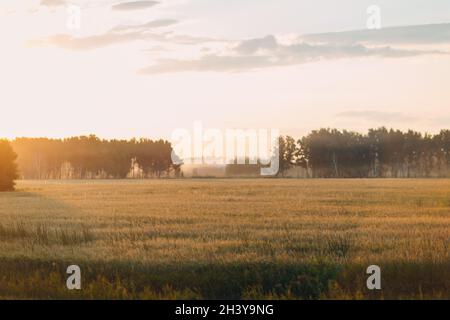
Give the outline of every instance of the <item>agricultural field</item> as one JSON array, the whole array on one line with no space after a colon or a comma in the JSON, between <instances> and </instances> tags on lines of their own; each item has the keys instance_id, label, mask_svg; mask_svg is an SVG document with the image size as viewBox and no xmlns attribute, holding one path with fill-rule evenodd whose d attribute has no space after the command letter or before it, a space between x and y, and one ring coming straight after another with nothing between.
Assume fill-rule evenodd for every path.
<instances>
[{"instance_id":1,"label":"agricultural field","mask_svg":"<svg viewBox=\"0 0 450 320\"><path fill-rule=\"evenodd\" d=\"M18 181L17 192L0 194L0 298L39 299L329 299L450 299L450 180L369 180L217 179L160 180ZM82 269L82 289L70 291L66 286L66 268L73 263ZM382 272L382 290L369 291L366 286L368 265L379 265Z\"/></svg>"}]
</instances>

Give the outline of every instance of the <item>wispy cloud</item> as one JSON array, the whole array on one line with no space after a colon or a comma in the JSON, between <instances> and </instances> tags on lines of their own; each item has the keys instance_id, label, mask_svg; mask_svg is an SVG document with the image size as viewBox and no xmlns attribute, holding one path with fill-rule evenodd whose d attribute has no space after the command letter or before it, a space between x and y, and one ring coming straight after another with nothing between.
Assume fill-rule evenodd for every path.
<instances>
[{"instance_id":1,"label":"wispy cloud","mask_svg":"<svg viewBox=\"0 0 450 320\"><path fill-rule=\"evenodd\" d=\"M385 28L378 30L359 30L353 31L315 34L311 34L302 36L300 38L309 42L344 43L358 43L391 45L410 44L433 44L450 43L450 23L446 23L442 24L435 24L408 26L393 27Z\"/></svg>"},{"instance_id":2,"label":"wispy cloud","mask_svg":"<svg viewBox=\"0 0 450 320\"><path fill-rule=\"evenodd\" d=\"M54 7L61 6L66 4L66 1L62 0L41 0L40 4L43 6L52 7Z\"/></svg>"},{"instance_id":3,"label":"wispy cloud","mask_svg":"<svg viewBox=\"0 0 450 320\"><path fill-rule=\"evenodd\" d=\"M262 56L229 56L207 55L197 60L161 60L156 64L139 70L139 74L154 74L171 73L187 71L234 71L254 69L260 68L271 63L268 57Z\"/></svg>"},{"instance_id":4,"label":"wispy cloud","mask_svg":"<svg viewBox=\"0 0 450 320\"><path fill-rule=\"evenodd\" d=\"M143 34L139 32L131 32L127 33L106 33L104 34L86 37L76 37L66 34L61 34L38 40L32 41L31 44L40 46L45 45L52 45L71 50L91 50L117 44L139 40L158 40L159 36L155 34Z\"/></svg>"},{"instance_id":5,"label":"wispy cloud","mask_svg":"<svg viewBox=\"0 0 450 320\"><path fill-rule=\"evenodd\" d=\"M113 28L112 31L138 31L143 32L149 30L155 29L156 28L167 27L175 24L179 22L178 21L173 19L162 19L158 20L153 20L143 24L133 25L120 25L116 27Z\"/></svg>"},{"instance_id":6,"label":"wispy cloud","mask_svg":"<svg viewBox=\"0 0 450 320\"><path fill-rule=\"evenodd\" d=\"M302 64L308 62L329 59L349 58L360 57L390 57L394 58L407 57L430 53L439 54L439 51L397 49L388 46L378 47L368 47L361 44L336 44L332 43L318 44L311 44L304 41L287 45L279 43L274 36L267 36L263 38L246 40L239 43L227 54L209 54L194 60L162 60L155 64L139 70L141 74L156 74L189 71L226 71L231 72L260 69L270 67Z\"/></svg>"},{"instance_id":7,"label":"wispy cloud","mask_svg":"<svg viewBox=\"0 0 450 320\"><path fill-rule=\"evenodd\" d=\"M67 34L59 34L44 38L31 41L30 44L36 46L50 45L71 50L91 50L117 44L140 40L149 41L149 40L158 41L166 41L168 35L152 32L156 29L163 27L169 26L177 22L176 20L155 20L139 25L124 25L116 27L102 34L83 37L77 37Z\"/></svg>"},{"instance_id":8,"label":"wispy cloud","mask_svg":"<svg viewBox=\"0 0 450 320\"><path fill-rule=\"evenodd\" d=\"M389 112L373 110L348 110L350 111L345 111L337 114L336 116L342 118L346 118L362 120L366 121L389 122L394 122L413 121L417 119L407 114L396 112Z\"/></svg>"},{"instance_id":9,"label":"wispy cloud","mask_svg":"<svg viewBox=\"0 0 450 320\"><path fill-rule=\"evenodd\" d=\"M263 38L255 39L254 39L243 41L236 47L236 51L243 54L253 54L260 50L273 50L277 49L278 45L276 38L272 35L269 35Z\"/></svg>"},{"instance_id":10,"label":"wispy cloud","mask_svg":"<svg viewBox=\"0 0 450 320\"><path fill-rule=\"evenodd\" d=\"M274 35L240 41L222 40L178 34L168 30L160 31L156 29L169 27L178 23L176 19L158 19L139 24L119 25L102 34L78 37L67 34L60 34L33 41L33 45L51 45L70 50L90 50L116 44L121 44L132 41L153 41L152 45L160 45L156 42L196 46L200 55L195 58L183 59L161 56L161 58L152 64L139 70L140 74L155 74L196 71L229 72L249 71L272 67L295 65L324 60L370 57L391 58L399 58L410 57L428 54L450 54L447 52L435 50L430 47L419 46L423 44L435 44L450 43L450 24L437 24L387 28L379 30L360 30L344 32L315 34L296 36L295 40L288 43L279 41ZM158 1L135 1L119 3L112 7L118 10L140 9L157 5ZM201 51L198 45L213 42L222 42L223 46L218 47L214 45L209 48L203 47ZM63 0L42 0L55 4ZM405 48L404 44L413 44Z\"/></svg>"},{"instance_id":11,"label":"wispy cloud","mask_svg":"<svg viewBox=\"0 0 450 320\"><path fill-rule=\"evenodd\" d=\"M157 1L133 1L131 2L125 2L114 5L112 7L113 10L126 11L147 9L156 5L160 3Z\"/></svg>"}]
</instances>

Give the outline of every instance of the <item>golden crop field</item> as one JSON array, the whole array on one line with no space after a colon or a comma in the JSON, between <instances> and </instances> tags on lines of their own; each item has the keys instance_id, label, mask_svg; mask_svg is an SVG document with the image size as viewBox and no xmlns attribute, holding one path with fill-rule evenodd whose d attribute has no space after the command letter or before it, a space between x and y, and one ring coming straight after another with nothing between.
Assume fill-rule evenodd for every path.
<instances>
[{"instance_id":1,"label":"golden crop field","mask_svg":"<svg viewBox=\"0 0 450 320\"><path fill-rule=\"evenodd\" d=\"M307 180L257 179L251 180L202 179L198 180L50 181L19 181L18 192L0 194L0 297L32 299L98 298L107 299L217 299L412 299L450 299L450 180ZM79 265L82 271L82 290L69 291L66 287L66 267L72 264ZM379 265L382 273L382 290L369 291L366 286L368 265Z\"/></svg>"}]
</instances>

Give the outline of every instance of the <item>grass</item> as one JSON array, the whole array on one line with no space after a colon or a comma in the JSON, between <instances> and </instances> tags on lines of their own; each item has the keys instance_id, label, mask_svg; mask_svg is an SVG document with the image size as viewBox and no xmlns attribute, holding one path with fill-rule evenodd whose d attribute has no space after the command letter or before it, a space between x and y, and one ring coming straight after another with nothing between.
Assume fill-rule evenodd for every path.
<instances>
[{"instance_id":1,"label":"grass","mask_svg":"<svg viewBox=\"0 0 450 320\"><path fill-rule=\"evenodd\" d=\"M450 221L449 200L450 180L218 180L202 179L198 180L133 181L20 181L17 193L0 193L0 297L28 299L183 299L450 299ZM73 263L82 268L82 291L66 290L66 267ZM366 268L373 264L380 265L382 272L382 290L374 292L366 288Z\"/></svg>"}]
</instances>

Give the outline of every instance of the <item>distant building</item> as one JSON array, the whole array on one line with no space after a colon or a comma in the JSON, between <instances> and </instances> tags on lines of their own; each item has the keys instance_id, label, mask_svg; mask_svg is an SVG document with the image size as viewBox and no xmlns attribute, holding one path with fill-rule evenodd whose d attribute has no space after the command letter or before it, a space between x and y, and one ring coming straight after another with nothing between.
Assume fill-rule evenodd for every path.
<instances>
[{"instance_id":1,"label":"distant building","mask_svg":"<svg viewBox=\"0 0 450 320\"><path fill-rule=\"evenodd\" d=\"M261 166L257 164L230 164L225 166L225 175L228 177L255 177L260 176L261 170Z\"/></svg>"},{"instance_id":2,"label":"distant building","mask_svg":"<svg viewBox=\"0 0 450 320\"><path fill-rule=\"evenodd\" d=\"M184 177L191 178L199 178L216 177L220 178L221 177L225 177L225 166L221 165L186 165L182 167L182 172L183 170Z\"/></svg>"}]
</instances>

